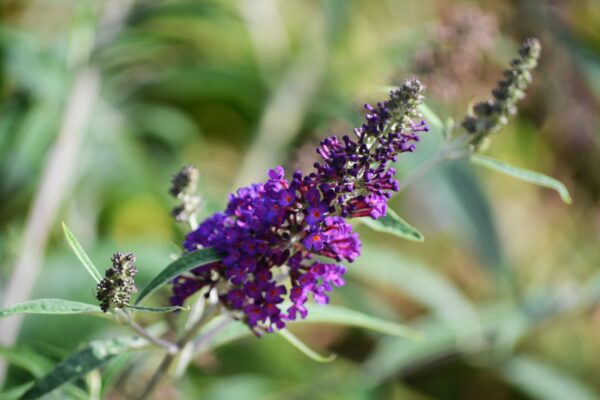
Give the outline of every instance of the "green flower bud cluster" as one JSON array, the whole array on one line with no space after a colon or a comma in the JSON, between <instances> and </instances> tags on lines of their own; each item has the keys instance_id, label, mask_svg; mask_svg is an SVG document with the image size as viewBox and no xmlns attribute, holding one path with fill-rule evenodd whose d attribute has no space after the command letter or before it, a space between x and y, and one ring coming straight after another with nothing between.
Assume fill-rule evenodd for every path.
<instances>
[{"instance_id":1,"label":"green flower bud cluster","mask_svg":"<svg viewBox=\"0 0 600 400\"><path fill-rule=\"evenodd\" d=\"M129 304L133 293L137 292L137 288L134 280L137 270L134 265L135 261L135 257L132 253L126 254L117 252L111 257L112 267L107 269L105 273L105 277L98 283L96 296L100 304L102 311L106 312L111 308L124 308Z\"/></svg>"},{"instance_id":2,"label":"green flower bud cluster","mask_svg":"<svg viewBox=\"0 0 600 400\"><path fill-rule=\"evenodd\" d=\"M386 107L404 130L408 130L413 125L414 121L420 119L421 115L418 110L418 106L422 104L424 99L422 94L425 89L424 85L418 80L414 78L409 78L401 85L391 93L390 98Z\"/></svg>"},{"instance_id":3,"label":"green flower bud cluster","mask_svg":"<svg viewBox=\"0 0 600 400\"><path fill-rule=\"evenodd\" d=\"M193 166L185 166L173 176L171 181L171 185L169 192L172 196L180 200L180 204L173 208L171 213L178 222L184 222L190 220L200 209L202 202L200 196L198 196L196 192L197 182L199 178L199 171Z\"/></svg>"},{"instance_id":4,"label":"green flower bud cluster","mask_svg":"<svg viewBox=\"0 0 600 400\"><path fill-rule=\"evenodd\" d=\"M472 114L465 117L462 125L471 136L470 143L475 149L479 149L489 134L498 130L510 120L508 119L517 113L517 103L525 97L525 91L532 81L531 71L536 67L541 51L541 46L538 40L533 37L525 41L519 50L519 57L511 61L510 68L503 72L505 79L501 80L492 91L492 98L477 104L473 107Z\"/></svg>"}]
</instances>

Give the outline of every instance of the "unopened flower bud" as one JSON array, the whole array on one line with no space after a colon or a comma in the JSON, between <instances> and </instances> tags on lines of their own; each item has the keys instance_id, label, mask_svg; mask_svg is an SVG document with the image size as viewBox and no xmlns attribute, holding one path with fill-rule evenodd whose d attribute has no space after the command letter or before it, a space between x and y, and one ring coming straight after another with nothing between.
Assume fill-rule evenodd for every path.
<instances>
[{"instance_id":1,"label":"unopened flower bud","mask_svg":"<svg viewBox=\"0 0 600 400\"><path fill-rule=\"evenodd\" d=\"M137 291L134 278L137 272L135 265L135 257L132 253L126 254L117 252L111 257L112 267L108 268L105 273L105 277L98 283L96 296L100 304L102 311L106 312L111 308L124 308L130 303L131 295Z\"/></svg>"},{"instance_id":2,"label":"unopened flower bud","mask_svg":"<svg viewBox=\"0 0 600 400\"><path fill-rule=\"evenodd\" d=\"M465 117L462 124L466 131L471 134L470 144L476 149L480 149L483 141L489 134L494 132L507 123L510 117L514 116L517 111L517 103L525 97L525 92L532 80L531 71L536 67L541 51L541 45L537 39L531 38L525 41L519 50L520 57L511 61L510 68L503 73L505 79L500 81L492 91L492 99L476 104L473 108L473 114Z\"/></svg>"},{"instance_id":3,"label":"unopened flower bud","mask_svg":"<svg viewBox=\"0 0 600 400\"><path fill-rule=\"evenodd\" d=\"M185 166L178 171L171 179L171 186L169 190L170 194L180 200L180 204L173 208L171 212L172 216L179 222L184 222L193 220L200 209L202 204L202 200L200 196L197 195L196 190L197 182L199 178L199 171L193 166Z\"/></svg>"},{"instance_id":4,"label":"unopened flower bud","mask_svg":"<svg viewBox=\"0 0 600 400\"><path fill-rule=\"evenodd\" d=\"M199 173L197 169L193 166L183 166L172 178L169 193L176 198L181 194L185 192L190 192L195 190L197 181L199 177Z\"/></svg>"}]
</instances>

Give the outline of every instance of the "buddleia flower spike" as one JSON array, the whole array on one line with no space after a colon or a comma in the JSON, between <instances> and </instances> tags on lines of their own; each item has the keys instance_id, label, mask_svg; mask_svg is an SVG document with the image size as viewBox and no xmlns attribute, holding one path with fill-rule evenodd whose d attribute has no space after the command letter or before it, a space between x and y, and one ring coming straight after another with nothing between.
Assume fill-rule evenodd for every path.
<instances>
[{"instance_id":1,"label":"buddleia flower spike","mask_svg":"<svg viewBox=\"0 0 600 400\"><path fill-rule=\"evenodd\" d=\"M485 101L477 103L470 114L463 121L462 125L470 135L470 143L474 150L481 148L489 134L495 132L508 123L510 117L514 116L517 111L517 103L525 97L525 91L532 82L532 71L537 65L541 52L541 46L538 40L534 38L528 38L519 49L519 57L512 60L509 68L503 72L505 79L498 82L496 87L492 91L492 97Z\"/></svg>"},{"instance_id":2,"label":"buddleia flower spike","mask_svg":"<svg viewBox=\"0 0 600 400\"><path fill-rule=\"evenodd\" d=\"M428 130L417 109L423 100L423 87L417 79L409 79L390 93L387 100L374 106L366 105L365 122L351 134L338 138L333 136L323 140L316 152L322 157L307 176L297 170L289 180L281 166L268 170L268 181L239 189L231 195L225 211L215 213L187 235L184 246L189 251L212 247L226 256L220 261L198 267L174 279L171 303L178 306L200 289L217 290L220 302L234 317L243 321L258 335L285 327L287 321L306 317L308 312L305 304L309 298L320 304L329 302L328 294L334 287L344 285L345 266L341 262L353 262L360 253L361 242L346 219L359 217L380 218L387 213L387 201L399 187L392 165L400 154L413 151L421 133Z\"/></svg>"},{"instance_id":3,"label":"buddleia flower spike","mask_svg":"<svg viewBox=\"0 0 600 400\"><path fill-rule=\"evenodd\" d=\"M129 304L133 293L137 292L137 288L135 284L135 276L137 272L135 265L135 257L132 253L126 254L117 252L111 257L112 267L108 268L105 273L105 277L98 283L96 296L100 304L102 311L106 312L111 308L124 308Z\"/></svg>"},{"instance_id":4,"label":"buddleia flower spike","mask_svg":"<svg viewBox=\"0 0 600 400\"><path fill-rule=\"evenodd\" d=\"M178 222L184 222L194 220L202 204L202 199L196 194L197 182L200 175L195 166L183 166L172 178L169 193L181 202L170 212Z\"/></svg>"}]
</instances>

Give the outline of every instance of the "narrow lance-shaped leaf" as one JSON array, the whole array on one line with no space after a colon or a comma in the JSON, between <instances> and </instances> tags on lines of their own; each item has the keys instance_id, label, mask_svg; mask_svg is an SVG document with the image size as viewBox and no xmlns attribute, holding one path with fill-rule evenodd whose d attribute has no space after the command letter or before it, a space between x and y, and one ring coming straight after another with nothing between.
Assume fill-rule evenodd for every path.
<instances>
[{"instance_id":1,"label":"narrow lance-shaped leaf","mask_svg":"<svg viewBox=\"0 0 600 400\"><path fill-rule=\"evenodd\" d=\"M111 361L102 371L103 390L109 391L115 387L117 382L123 375L127 374L131 366L132 366L135 353L129 352L118 355L114 358Z\"/></svg>"},{"instance_id":2,"label":"narrow lance-shaped leaf","mask_svg":"<svg viewBox=\"0 0 600 400\"><path fill-rule=\"evenodd\" d=\"M419 242L423 242L424 238L420 231L401 218L392 210L388 208L386 215L376 220L366 217L361 219L362 222L369 227L374 230L387 233L409 240Z\"/></svg>"},{"instance_id":3,"label":"narrow lance-shaped leaf","mask_svg":"<svg viewBox=\"0 0 600 400\"><path fill-rule=\"evenodd\" d=\"M388 338L378 341L376 346L362 365L362 376L365 382L365 386L371 388L415 365L422 365L426 361L443 359L454 352L459 351L457 336L451 327L434 317L430 317L417 323L413 326L424 335L424 340L416 342L409 342L395 338Z\"/></svg>"},{"instance_id":4,"label":"narrow lance-shaped leaf","mask_svg":"<svg viewBox=\"0 0 600 400\"><path fill-rule=\"evenodd\" d=\"M564 202L571 205L572 200L568 191L564 184L557 180L544 174L516 167L502 161L495 159L479 155L471 155L470 160L472 163L489 168L520 180L535 184L544 187L552 189L558 192Z\"/></svg>"},{"instance_id":5,"label":"narrow lance-shaped leaf","mask_svg":"<svg viewBox=\"0 0 600 400\"><path fill-rule=\"evenodd\" d=\"M232 319L224 315L220 315L212 319L200 332L198 336L194 340L194 351L199 352L215 349L227 344L253 335L253 333L247 325L241 322Z\"/></svg>"},{"instance_id":6,"label":"narrow lance-shaped leaf","mask_svg":"<svg viewBox=\"0 0 600 400\"><path fill-rule=\"evenodd\" d=\"M2 392L0 392L0 398L4 400L16 400L20 399L25 392L33 385L33 382L27 382L27 383L17 386Z\"/></svg>"},{"instance_id":7,"label":"narrow lance-shaped leaf","mask_svg":"<svg viewBox=\"0 0 600 400\"><path fill-rule=\"evenodd\" d=\"M315 361L323 363L327 363L332 361L336 358L336 354L332 354L326 357L319 354L313 350L304 343L298 338L286 329L278 331L279 335L304 354Z\"/></svg>"},{"instance_id":8,"label":"narrow lance-shaped leaf","mask_svg":"<svg viewBox=\"0 0 600 400\"><path fill-rule=\"evenodd\" d=\"M134 311L138 312L161 313L168 313L181 310L185 311L189 311L189 307L174 306L162 307L146 307L134 305L128 305L127 308L131 309Z\"/></svg>"},{"instance_id":9,"label":"narrow lance-shaped leaf","mask_svg":"<svg viewBox=\"0 0 600 400\"><path fill-rule=\"evenodd\" d=\"M391 335L416 339L421 337L420 333L397 323L366 315L362 313L339 306L328 305L326 306L306 304L309 313L306 319L293 321L289 325L297 325L309 323L325 323L342 325L368 329L377 332ZM252 331L244 324L240 322L230 320L222 316L214 319L202 330L195 342L196 351L202 351L216 348L235 341L252 335Z\"/></svg>"},{"instance_id":10,"label":"narrow lance-shaped leaf","mask_svg":"<svg viewBox=\"0 0 600 400\"><path fill-rule=\"evenodd\" d=\"M73 234L69 229L63 221L62 225L65 237L69 245L77 257L88 272L97 283L101 282L102 277L100 273Z\"/></svg>"},{"instance_id":11,"label":"narrow lance-shaped leaf","mask_svg":"<svg viewBox=\"0 0 600 400\"><path fill-rule=\"evenodd\" d=\"M0 358L3 358L11 364L17 366L26 370L33 375L37 380L49 372L54 366L55 362L36 351L23 346L16 346L18 347L8 348L0 347ZM32 381L27 384L5 392L0 393L0 399L4 400L21 398L26 391L35 383ZM74 385L70 384L65 386L65 394L69 394L71 398L85 400L90 398L84 390Z\"/></svg>"},{"instance_id":12,"label":"narrow lance-shaped leaf","mask_svg":"<svg viewBox=\"0 0 600 400\"><path fill-rule=\"evenodd\" d=\"M145 340L137 338L123 338L104 341L91 342L88 346L72 354L56 365L52 371L40 379L23 395L22 400L31 400L39 398L64 384L81 377L93 370L102 366L117 355L131 350L147 343Z\"/></svg>"},{"instance_id":13,"label":"narrow lance-shaped leaf","mask_svg":"<svg viewBox=\"0 0 600 400\"><path fill-rule=\"evenodd\" d=\"M405 337L415 340L419 340L423 337L418 331L392 321L388 321L368 315L343 307L332 305L323 306L310 304L306 306L309 316L302 322L311 323L325 323L345 325L362 328L381 333L394 336Z\"/></svg>"},{"instance_id":14,"label":"narrow lance-shaped leaf","mask_svg":"<svg viewBox=\"0 0 600 400\"><path fill-rule=\"evenodd\" d=\"M398 253L380 246L370 246L366 243L362 249L362 256L356 261L356 265L348 272L369 282L395 288L431 310L439 319L445 322L457 332L463 343L474 343L480 333L480 324L473 305L452 282L433 268L403 257Z\"/></svg>"},{"instance_id":15,"label":"narrow lance-shaped leaf","mask_svg":"<svg viewBox=\"0 0 600 400\"><path fill-rule=\"evenodd\" d=\"M561 400L565 399L574 400L596 400L600 399L600 395L591 388L566 371L560 370L537 359L526 356L515 356L502 365L499 369L500 374L509 382L527 394L536 399L553 400Z\"/></svg>"},{"instance_id":16,"label":"narrow lance-shaped leaf","mask_svg":"<svg viewBox=\"0 0 600 400\"><path fill-rule=\"evenodd\" d=\"M39 299L27 301L4 309L0 309L0 318L21 314L71 314L94 313L101 313L100 308L96 305L74 301L59 299L46 298L48 299Z\"/></svg>"},{"instance_id":17,"label":"narrow lance-shaped leaf","mask_svg":"<svg viewBox=\"0 0 600 400\"><path fill-rule=\"evenodd\" d=\"M47 358L30 349L20 346L12 348L2 347L0 345L0 357L9 363L24 369L31 373L34 377L38 378L42 376L52 368L53 362Z\"/></svg>"},{"instance_id":18,"label":"narrow lance-shaped leaf","mask_svg":"<svg viewBox=\"0 0 600 400\"><path fill-rule=\"evenodd\" d=\"M138 304L151 293L158 288L167 283L177 276L194 268L214 262L223 258L217 251L211 248L207 248L184 254L165 268L156 276L141 290L136 302Z\"/></svg>"}]
</instances>

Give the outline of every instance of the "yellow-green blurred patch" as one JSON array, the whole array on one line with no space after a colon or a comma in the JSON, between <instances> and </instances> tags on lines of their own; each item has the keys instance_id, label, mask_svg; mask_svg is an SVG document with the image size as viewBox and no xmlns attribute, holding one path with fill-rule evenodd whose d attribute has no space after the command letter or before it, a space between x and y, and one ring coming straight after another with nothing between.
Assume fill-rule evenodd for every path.
<instances>
[{"instance_id":1,"label":"yellow-green blurred patch","mask_svg":"<svg viewBox=\"0 0 600 400\"><path fill-rule=\"evenodd\" d=\"M171 232L169 212L154 197L142 195L130 198L120 203L114 214L114 218L111 229L111 234L113 239L117 244L142 238L150 238L165 241L171 240Z\"/></svg>"}]
</instances>

